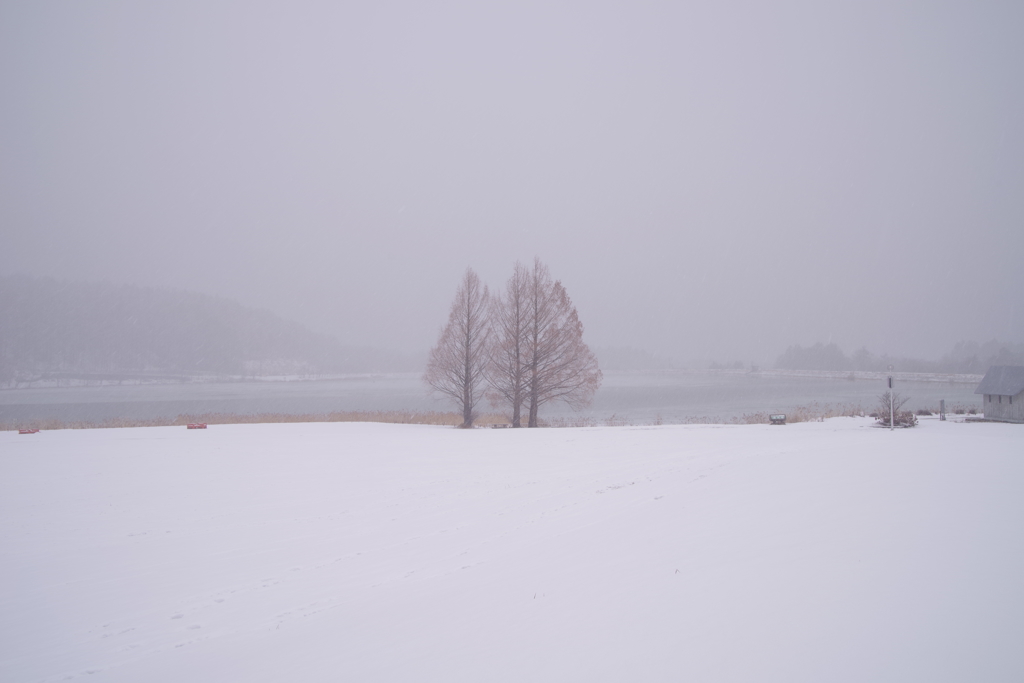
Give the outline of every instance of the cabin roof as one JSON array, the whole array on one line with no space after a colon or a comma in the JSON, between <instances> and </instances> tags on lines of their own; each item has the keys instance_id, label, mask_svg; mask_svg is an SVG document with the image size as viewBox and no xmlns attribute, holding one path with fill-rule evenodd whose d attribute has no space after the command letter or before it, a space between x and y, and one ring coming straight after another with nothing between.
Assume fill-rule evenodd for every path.
<instances>
[{"instance_id":1,"label":"cabin roof","mask_svg":"<svg viewBox=\"0 0 1024 683\"><path fill-rule=\"evenodd\" d=\"M974 393L995 395L1014 396L1024 391L1024 366L991 366Z\"/></svg>"}]
</instances>

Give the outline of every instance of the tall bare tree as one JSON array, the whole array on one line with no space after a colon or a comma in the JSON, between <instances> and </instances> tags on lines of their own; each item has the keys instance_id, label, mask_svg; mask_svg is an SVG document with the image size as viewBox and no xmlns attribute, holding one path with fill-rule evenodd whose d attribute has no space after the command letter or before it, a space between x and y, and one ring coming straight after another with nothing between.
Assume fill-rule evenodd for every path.
<instances>
[{"instance_id":1,"label":"tall bare tree","mask_svg":"<svg viewBox=\"0 0 1024 683\"><path fill-rule=\"evenodd\" d=\"M552 400L563 400L576 409L589 405L603 378L595 356L582 339L583 327L576 310L560 281L552 281L548 267L535 258L532 271L528 275L526 286L527 309L525 334L529 413L528 427L537 427L539 407Z\"/></svg>"},{"instance_id":2,"label":"tall bare tree","mask_svg":"<svg viewBox=\"0 0 1024 683\"><path fill-rule=\"evenodd\" d=\"M477 416L475 408L482 395L489 337L489 291L470 267L457 290L450 312L447 324L441 333L436 346L431 350L424 379L435 391L452 399L461 407L463 418L462 428L470 428Z\"/></svg>"},{"instance_id":3,"label":"tall bare tree","mask_svg":"<svg viewBox=\"0 0 1024 683\"><path fill-rule=\"evenodd\" d=\"M488 370L488 380L491 387L490 396L493 404L506 404L512 408L512 427L521 428L521 409L527 397L528 369L525 356L527 345L527 315L529 272L520 262L516 262L512 275L507 282L504 293L493 296L491 313L492 331Z\"/></svg>"}]
</instances>

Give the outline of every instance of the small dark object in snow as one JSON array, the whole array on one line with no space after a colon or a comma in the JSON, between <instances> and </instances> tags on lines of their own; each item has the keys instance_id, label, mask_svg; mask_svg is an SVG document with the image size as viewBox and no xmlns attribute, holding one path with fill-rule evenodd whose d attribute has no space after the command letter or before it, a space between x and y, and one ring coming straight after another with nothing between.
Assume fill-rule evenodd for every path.
<instances>
[{"instance_id":1,"label":"small dark object in snow","mask_svg":"<svg viewBox=\"0 0 1024 683\"><path fill-rule=\"evenodd\" d=\"M207 429L207 423L187 423L187 429Z\"/></svg>"},{"instance_id":2,"label":"small dark object in snow","mask_svg":"<svg viewBox=\"0 0 1024 683\"><path fill-rule=\"evenodd\" d=\"M18 434L34 434L39 432L41 430L37 429L20 429Z\"/></svg>"},{"instance_id":3,"label":"small dark object in snow","mask_svg":"<svg viewBox=\"0 0 1024 683\"><path fill-rule=\"evenodd\" d=\"M775 425L786 425L786 414L774 414L769 416L770 424Z\"/></svg>"}]
</instances>

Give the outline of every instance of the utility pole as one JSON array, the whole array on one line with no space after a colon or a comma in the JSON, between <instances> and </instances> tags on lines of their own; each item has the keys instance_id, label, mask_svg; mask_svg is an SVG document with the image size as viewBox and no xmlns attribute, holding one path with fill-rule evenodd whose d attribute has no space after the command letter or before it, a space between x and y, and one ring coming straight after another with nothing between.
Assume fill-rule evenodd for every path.
<instances>
[{"instance_id":1,"label":"utility pole","mask_svg":"<svg viewBox=\"0 0 1024 683\"><path fill-rule=\"evenodd\" d=\"M890 432L894 429L894 405L893 382L892 372L894 366L890 364L888 368L890 374L888 378L888 382L890 403Z\"/></svg>"}]
</instances>

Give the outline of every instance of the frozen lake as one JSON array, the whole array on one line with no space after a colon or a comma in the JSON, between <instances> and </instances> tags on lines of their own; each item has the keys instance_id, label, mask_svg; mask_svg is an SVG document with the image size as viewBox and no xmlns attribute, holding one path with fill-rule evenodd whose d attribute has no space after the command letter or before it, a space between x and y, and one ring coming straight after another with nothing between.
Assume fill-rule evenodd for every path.
<instances>
[{"instance_id":1,"label":"frozen lake","mask_svg":"<svg viewBox=\"0 0 1024 683\"><path fill-rule=\"evenodd\" d=\"M449 411L452 405L430 397L418 373L310 381L260 381L21 389L0 391L0 422L37 419L58 419L70 421L102 421L108 419L163 419L208 413L249 414L263 413L318 414L336 411ZM705 371L665 371L636 373L608 373L590 409L576 413L557 403L542 407L541 418L581 416L600 422L613 418L634 423L675 423L695 418L728 419L755 412L785 412L804 405L859 405L869 410L885 388L884 381ZM935 409L944 398L950 411L957 405L981 408L981 401L973 392L977 384L930 381L898 381L896 390L910 399L906 407Z\"/></svg>"}]
</instances>

